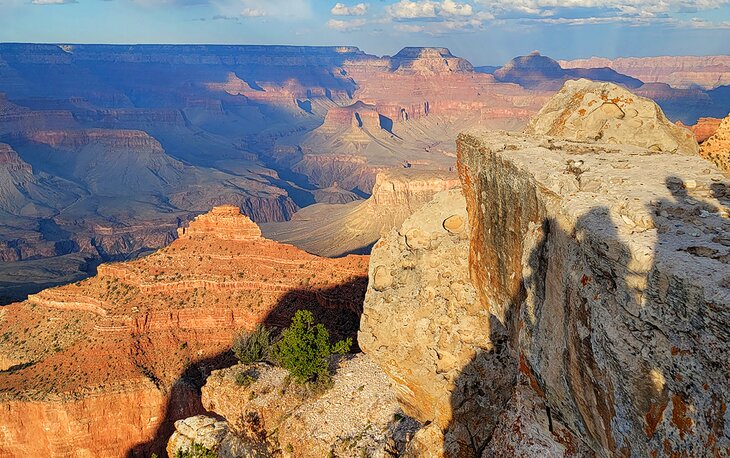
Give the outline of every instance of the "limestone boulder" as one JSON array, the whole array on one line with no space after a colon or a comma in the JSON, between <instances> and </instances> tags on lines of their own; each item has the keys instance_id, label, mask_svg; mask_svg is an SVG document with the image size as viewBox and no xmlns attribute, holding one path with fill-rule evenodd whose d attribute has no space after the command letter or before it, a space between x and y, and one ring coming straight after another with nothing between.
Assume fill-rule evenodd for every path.
<instances>
[{"instance_id":1,"label":"limestone boulder","mask_svg":"<svg viewBox=\"0 0 730 458\"><path fill-rule=\"evenodd\" d=\"M601 83L580 79L567 81L559 92L551 98L531 120L524 131L529 134L547 135L576 141L624 144L639 146L654 152L663 152L687 154L698 154L699 147L692 132L669 121L656 103L649 99L635 95L626 89L613 83Z\"/></svg>"},{"instance_id":2,"label":"limestone boulder","mask_svg":"<svg viewBox=\"0 0 730 458\"><path fill-rule=\"evenodd\" d=\"M259 450L247 444L238 436L232 432L228 422L203 415L192 416L175 422L175 431L168 441L167 450L167 455L174 458L179 451L190 450L196 444L216 453L221 458L262 458L268 456L265 451Z\"/></svg>"}]
</instances>

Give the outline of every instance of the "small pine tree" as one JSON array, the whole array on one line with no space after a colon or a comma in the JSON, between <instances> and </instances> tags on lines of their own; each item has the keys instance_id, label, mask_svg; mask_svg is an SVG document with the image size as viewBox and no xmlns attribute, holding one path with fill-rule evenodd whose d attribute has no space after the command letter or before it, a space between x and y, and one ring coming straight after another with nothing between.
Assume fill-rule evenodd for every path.
<instances>
[{"instance_id":1,"label":"small pine tree","mask_svg":"<svg viewBox=\"0 0 730 458\"><path fill-rule=\"evenodd\" d=\"M348 352L352 343L351 338L335 343L334 345L330 344L329 334L326 328L321 324L315 324L312 312L305 310L299 310L295 314L289 327L282 332L280 341L274 347L275 358L280 365L288 370L296 382L302 384L324 378L328 376L329 357L333 354L343 354Z\"/></svg>"}]
</instances>

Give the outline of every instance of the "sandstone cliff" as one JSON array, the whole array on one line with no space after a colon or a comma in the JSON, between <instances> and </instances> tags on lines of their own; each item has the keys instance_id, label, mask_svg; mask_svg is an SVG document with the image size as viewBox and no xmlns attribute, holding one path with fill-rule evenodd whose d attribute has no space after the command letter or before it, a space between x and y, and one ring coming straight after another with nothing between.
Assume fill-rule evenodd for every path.
<instances>
[{"instance_id":1,"label":"sandstone cliff","mask_svg":"<svg viewBox=\"0 0 730 458\"><path fill-rule=\"evenodd\" d=\"M360 309L367 258L355 256L334 260L319 258L293 247L262 238L258 227L235 207L224 206L194 220L170 246L135 261L100 265L94 278L34 294L27 301L2 308L0 326L4 331L0 339L0 398L7 409L0 419L0 453L4 456L66 456L70 450L95 456L118 456L126 451L132 456L146 456L152 451L160 451L169 436L173 421L203 412L197 392L208 371L229 361L226 351L236 331L264 321L271 326L285 326L296 309L308 308L338 336L353 334Z\"/></svg>"},{"instance_id":2,"label":"sandstone cliff","mask_svg":"<svg viewBox=\"0 0 730 458\"><path fill-rule=\"evenodd\" d=\"M697 123L690 126L686 126L680 122L676 123L682 127L685 127L691 130L694 134L697 141L701 144L716 132L722 120L717 118L708 118L704 117L698 119Z\"/></svg>"},{"instance_id":3,"label":"sandstone cliff","mask_svg":"<svg viewBox=\"0 0 730 458\"><path fill-rule=\"evenodd\" d=\"M493 134L459 138L461 170L471 225L470 273L484 307L504 325L520 354L519 368L531 378L553 413L598 453L638 455L683 453L698 454L718 452L729 445L723 431L728 360L722 348L727 339L725 308L730 296L724 276L728 261L724 238L729 228L725 178L699 158L647 154L647 150L626 147L549 143L524 137Z\"/></svg>"},{"instance_id":4,"label":"sandstone cliff","mask_svg":"<svg viewBox=\"0 0 730 458\"><path fill-rule=\"evenodd\" d=\"M730 114L728 117L724 118L717 128L713 135L709 137L706 141L702 143L700 150L700 155L706 158L714 163L728 174L730 174Z\"/></svg>"}]
</instances>

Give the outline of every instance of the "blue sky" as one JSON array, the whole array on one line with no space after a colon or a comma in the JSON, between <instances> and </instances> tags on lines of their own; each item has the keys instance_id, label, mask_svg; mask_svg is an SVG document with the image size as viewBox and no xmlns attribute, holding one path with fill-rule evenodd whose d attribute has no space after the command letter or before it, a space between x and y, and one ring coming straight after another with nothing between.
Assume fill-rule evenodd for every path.
<instances>
[{"instance_id":1,"label":"blue sky","mask_svg":"<svg viewBox=\"0 0 730 458\"><path fill-rule=\"evenodd\" d=\"M373 54L393 54L404 46L447 46L456 54L467 58L477 65L500 64L512 57L536 50L555 58L637 56L730 54L730 0L374 0L366 1L292 0L0 0L0 42L109 43L207 43L252 44L353 45Z\"/></svg>"}]
</instances>

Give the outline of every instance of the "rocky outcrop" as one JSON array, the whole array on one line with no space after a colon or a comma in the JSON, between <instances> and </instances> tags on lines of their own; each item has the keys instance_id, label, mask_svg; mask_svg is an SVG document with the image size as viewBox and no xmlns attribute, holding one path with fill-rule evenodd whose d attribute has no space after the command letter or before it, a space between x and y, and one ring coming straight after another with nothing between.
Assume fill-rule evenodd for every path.
<instances>
[{"instance_id":1,"label":"rocky outcrop","mask_svg":"<svg viewBox=\"0 0 730 458\"><path fill-rule=\"evenodd\" d=\"M668 121L660 109L653 101L637 96L613 83L594 83L587 80L567 81L562 89L531 120L524 132L531 134L555 136L577 141L599 141L605 143L618 143L636 145L650 150L686 154L697 154L699 147L691 132Z\"/></svg>"},{"instance_id":2,"label":"rocky outcrop","mask_svg":"<svg viewBox=\"0 0 730 458\"><path fill-rule=\"evenodd\" d=\"M584 78L596 81L612 82L628 88L636 88L642 85L642 81L621 74L609 68L573 69L565 69L556 61L536 51L528 55L516 57L502 67L492 72L497 81L516 83L526 88L540 88L546 90L558 90L566 80Z\"/></svg>"},{"instance_id":3,"label":"rocky outcrop","mask_svg":"<svg viewBox=\"0 0 730 458\"><path fill-rule=\"evenodd\" d=\"M230 458L266 456L264 451L259 452L254 448L249 446L240 438L232 432L228 422L203 415L195 415L175 422L175 431L170 438L166 449L168 457L175 457L179 452L190 451L197 444L215 453L220 458Z\"/></svg>"},{"instance_id":4,"label":"rocky outcrop","mask_svg":"<svg viewBox=\"0 0 730 458\"><path fill-rule=\"evenodd\" d=\"M730 114L728 117L724 118L717 128L714 134L701 144L700 155L714 163L728 174L730 174Z\"/></svg>"},{"instance_id":5,"label":"rocky outcrop","mask_svg":"<svg viewBox=\"0 0 730 458\"><path fill-rule=\"evenodd\" d=\"M426 75L457 72L474 72L473 66L467 60L455 56L446 48L435 48L405 47L390 59L390 70L399 73L412 73Z\"/></svg>"},{"instance_id":6,"label":"rocky outcrop","mask_svg":"<svg viewBox=\"0 0 730 458\"><path fill-rule=\"evenodd\" d=\"M197 216L194 220L189 223L188 227L178 228L178 237L181 239L206 239L219 238L225 240L252 241L261 237L261 232L258 226L249 218L242 214L238 207L231 205L224 205L222 206L214 207L209 213Z\"/></svg>"},{"instance_id":7,"label":"rocky outcrop","mask_svg":"<svg viewBox=\"0 0 730 458\"><path fill-rule=\"evenodd\" d=\"M380 240L372 250L368 287L359 336L360 347L390 375L404 411L428 426L418 431L408 448L414 456L425 453L447 456L646 456L716 454L730 446L725 430L729 359L725 353L730 295L725 272L730 258L726 234L730 229L729 184L721 173L699 157L652 150L632 145L580 142L540 136L495 132L464 134L458 138L459 167L466 203L467 219L457 190L441 194Z\"/></svg>"},{"instance_id":8,"label":"rocky outcrop","mask_svg":"<svg viewBox=\"0 0 730 458\"><path fill-rule=\"evenodd\" d=\"M256 456L313 457L334 456L366 456L381 457L396 456L403 451L413 433L420 425L402 414L388 377L365 355L359 354L342 360L333 379L333 385L322 394L314 396L305 389L289 382L286 370L261 364L252 366L239 365L213 372L202 389L203 403L206 408L228 419L228 427L249 447L258 450ZM248 380L243 385L237 379Z\"/></svg>"},{"instance_id":9,"label":"rocky outcrop","mask_svg":"<svg viewBox=\"0 0 730 458\"><path fill-rule=\"evenodd\" d=\"M355 253L369 250L382 234L400 225L407 217L426 203L438 192L458 186L458 179L454 173L433 171L422 171L410 169L392 169L378 173L371 197L363 201L359 201L336 205L317 204L303 209L295 214L291 221L284 223L273 223L261 225L267 237L284 242L293 244L309 252L324 256L339 256L351 252Z\"/></svg>"},{"instance_id":10,"label":"rocky outcrop","mask_svg":"<svg viewBox=\"0 0 730 458\"><path fill-rule=\"evenodd\" d=\"M646 83L659 82L665 83L678 88L688 88L694 86L700 86L706 89L711 89L721 85L730 85L730 57L726 56L663 56L661 57L631 57L611 59L599 58L580 59L569 61L559 61L564 68L588 68L609 67L623 74L637 78Z\"/></svg>"},{"instance_id":11,"label":"rocky outcrop","mask_svg":"<svg viewBox=\"0 0 730 458\"><path fill-rule=\"evenodd\" d=\"M470 225L470 272L483 308L502 323L521 358L513 363L532 381L554 415L599 454L639 456L676 453L713 454L729 446L724 431L728 359L724 348L727 336L725 309L730 298L725 275L728 252L722 238L729 228L725 177L699 158L674 156L626 146L565 143L497 133L461 136L459 140L460 172L465 191Z\"/></svg>"},{"instance_id":12,"label":"rocky outcrop","mask_svg":"<svg viewBox=\"0 0 730 458\"><path fill-rule=\"evenodd\" d=\"M424 423L433 425L430 430L419 432L412 447L436 456L475 456L474 443L480 446L492 434L494 423L484 419L499 416L510 394L517 372L513 367L510 372L500 360L510 358L502 337L492 338L489 331L493 326L490 316L478 301L477 292L469 280L468 257L469 249L466 207L460 190L451 190L437 194L434 199L408 218L399 229L390 231L373 247L369 272L369 282L358 340L363 351L383 368L395 383L396 393L405 413ZM474 377L481 379L477 386Z\"/></svg>"},{"instance_id":13,"label":"rocky outcrop","mask_svg":"<svg viewBox=\"0 0 730 458\"><path fill-rule=\"evenodd\" d=\"M171 433L175 420L203 413L198 391L210 370L230 363L226 351L237 331L264 322L273 327L286 326L296 309L309 308L337 339L355 333L365 284L367 257L354 256L333 260L312 256L292 246L280 244L261 237L258 228L235 207L224 206L196 219L179 239L163 249L135 261L100 265L96 277L31 295L27 301L2 308L0 327L6 331L0 339L0 401L10 409L0 419L0 452L10 456L66 456L69 446L95 456L119 456L120 450L134 456L146 456L153 451L160 452ZM118 405L145 407L119 409ZM40 431L55 431L51 436Z\"/></svg>"},{"instance_id":14,"label":"rocky outcrop","mask_svg":"<svg viewBox=\"0 0 730 458\"><path fill-rule=\"evenodd\" d=\"M687 126L680 122L676 123L682 127L685 127L692 131L698 143L702 143L713 135L717 130L723 119L702 117L693 125Z\"/></svg>"}]
</instances>

